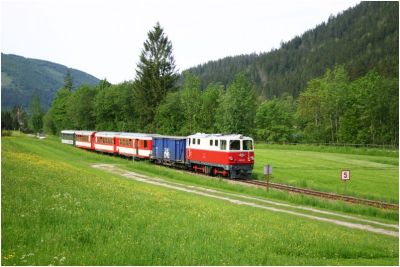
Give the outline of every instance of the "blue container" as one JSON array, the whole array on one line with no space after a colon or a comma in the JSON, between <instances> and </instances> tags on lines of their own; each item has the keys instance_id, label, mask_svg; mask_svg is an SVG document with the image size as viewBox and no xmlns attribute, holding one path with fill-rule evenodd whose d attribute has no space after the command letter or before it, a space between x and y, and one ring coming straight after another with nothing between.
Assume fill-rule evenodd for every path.
<instances>
[{"instance_id":1,"label":"blue container","mask_svg":"<svg viewBox=\"0 0 400 267\"><path fill-rule=\"evenodd\" d=\"M186 137L170 136L156 136L158 137L153 137L152 158L160 162L185 163Z\"/></svg>"}]
</instances>

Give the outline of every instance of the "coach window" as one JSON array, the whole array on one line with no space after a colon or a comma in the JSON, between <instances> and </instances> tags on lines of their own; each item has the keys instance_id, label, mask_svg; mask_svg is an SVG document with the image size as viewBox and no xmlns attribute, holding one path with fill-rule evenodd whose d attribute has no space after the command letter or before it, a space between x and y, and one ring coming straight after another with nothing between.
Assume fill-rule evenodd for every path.
<instances>
[{"instance_id":1,"label":"coach window","mask_svg":"<svg viewBox=\"0 0 400 267\"><path fill-rule=\"evenodd\" d=\"M229 146L229 150L240 150L240 140L230 140Z\"/></svg>"},{"instance_id":2,"label":"coach window","mask_svg":"<svg viewBox=\"0 0 400 267\"><path fill-rule=\"evenodd\" d=\"M215 140L215 146L219 147L218 146L218 140Z\"/></svg>"},{"instance_id":3,"label":"coach window","mask_svg":"<svg viewBox=\"0 0 400 267\"><path fill-rule=\"evenodd\" d=\"M197 144L196 143L196 139L194 137L192 141L193 145Z\"/></svg>"},{"instance_id":4,"label":"coach window","mask_svg":"<svg viewBox=\"0 0 400 267\"><path fill-rule=\"evenodd\" d=\"M213 146L213 140L211 138L210 142L210 146Z\"/></svg>"},{"instance_id":5,"label":"coach window","mask_svg":"<svg viewBox=\"0 0 400 267\"><path fill-rule=\"evenodd\" d=\"M188 146L192 145L191 144L191 140L192 139L188 138Z\"/></svg>"},{"instance_id":6,"label":"coach window","mask_svg":"<svg viewBox=\"0 0 400 267\"><path fill-rule=\"evenodd\" d=\"M145 140L143 141L144 147L145 148L147 148L147 140Z\"/></svg>"},{"instance_id":7,"label":"coach window","mask_svg":"<svg viewBox=\"0 0 400 267\"><path fill-rule=\"evenodd\" d=\"M200 139L197 139L197 145L200 145Z\"/></svg>"},{"instance_id":8,"label":"coach window","mask_svg":"<svg viewBox=\"0 0 400 267\"><path fill-rule=\"evenodd\" d=\"M226 150L226 140L221 140L220 145L220 149L222 150Z\"/></svg>"}]
</instances>

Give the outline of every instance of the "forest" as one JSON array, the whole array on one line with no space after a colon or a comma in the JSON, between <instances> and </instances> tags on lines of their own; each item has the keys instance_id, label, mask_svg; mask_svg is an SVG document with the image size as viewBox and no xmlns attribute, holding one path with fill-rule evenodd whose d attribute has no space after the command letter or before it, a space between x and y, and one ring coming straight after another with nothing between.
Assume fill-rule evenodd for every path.
<instances>
[{"instance_id":1,"label":"forest","mask_svg":"<svg viewBox=\"0 0 400 267\"><path fill-rule=\"evenodd\" d=\"M65 76L63 87L58 91L49 110L44 112L37 96L32 98L29 116L18 108L2 112L2 129L13 129L24 126L27 130L57 134L63 129L84 129L156 133L172 135L186 135L198 132L211 133L238 133L251 136L260 142L281 143L318 143L398 146L399 127L398 108L398 24L390 20L395 14L398 22L398 3L361 3L297 38L282 44L280 50L274 50L264 55L253 55L222 59L220 69L213 62L177 74L171 42L158 22L148 33L136 70L136 79L118 84L111 84L104 79L97 85L83 85L74 90L72 78L69 72ZM269 68L255 71L261 75L258 79L248 71L265 56ZM342 44L346 46L352 55L340 53ZM368 39L356 38L347 34L356 32ZM263 74L268 78L266 84L261 83ZM336 36L336 44L331 44L331 36ZM218 76L211 78L204 73L212 73ZM377 33L376 27L387 30ZM249 67L243 69L238 61ZM365 45L370 53L363 53ZM324 50L328 44L333 50ZM363 22L365 28L357 29ZM369 22L376 18L379 22ZM369 28L369 23L375 24Z\"/></svg>"},{"instance_id":2,"label":"forest","mask_svg":"<svg viewBox=\"0 0 400 267\"><path fill-rule=\"evenodd\" d=\"M309 80L323 75L328 68L332 69L337 65L344 65L351 81L366 75L372 68L385 77L398 77L398 72L399 8L399 2L369 2L365 1L335 16L330 16L327 22L322 23L314 28L286 42L281 42L280 48L263 53L223 58L215 61L211 61L187 70L199 77L203 89L211 82L219 82L225 86L231 83L236 73L241 72L255 84L257 94L267 98L278 96L287 93L297 98L301 92L306 87Z\"/></svg>"}]
</instances>

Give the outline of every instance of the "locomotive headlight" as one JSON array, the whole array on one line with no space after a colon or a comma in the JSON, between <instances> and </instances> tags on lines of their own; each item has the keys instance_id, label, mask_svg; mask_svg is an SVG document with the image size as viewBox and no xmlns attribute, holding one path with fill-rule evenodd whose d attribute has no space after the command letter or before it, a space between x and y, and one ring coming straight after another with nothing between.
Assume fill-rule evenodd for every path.
<instances>
[{"instance_id":1,"label":"locomotive headlight","mask_svg":"<svg viewBox=\"0 0 400 267\"><path fill-rule=\"evenodd\" d=\"M231 161L233 161L233 157L231 156L230 156L227 158Z\"/></svg>"}]
</instances>

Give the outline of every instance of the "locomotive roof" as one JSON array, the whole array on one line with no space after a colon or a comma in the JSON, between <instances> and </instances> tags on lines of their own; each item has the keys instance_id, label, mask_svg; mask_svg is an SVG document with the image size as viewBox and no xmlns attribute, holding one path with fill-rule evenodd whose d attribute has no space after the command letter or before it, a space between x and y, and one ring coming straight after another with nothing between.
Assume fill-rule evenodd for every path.
<instances>
[{"instance_id":1,"label":"locomotive roof","mask_svg":"<svg viewBox=\"0 0 400 267\"><path fill-rule=\"evenodd\" d=\"M84 135L90 135L94 133L95 131L80 130L79 131L75 131L75 134Z\"/></svg>"},{"instance_id":2,"label":"locomotive roof","mask_svg":"<svg viewBox=\"0 0 400 267\"><path fill-rule=\"evenodd\" d=\"M251 137L245 136L238 134L209 134L201 133L197 133L189 136L187 137L194 138L215 138L232 139L251 139Z\"/></svg>"},{"instance_id":3,"label":"locomotive roof","mask_svg":"<svg viewBox=\"0 0 400 267\"><path fill-rule=\"evenodd\" d=\"M73 134L77 131L75 130L62 130L61 133L69 134Z\"/></svg>"}]
</instances>

